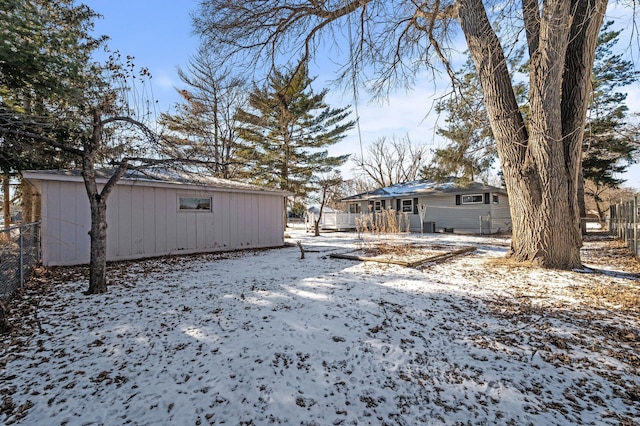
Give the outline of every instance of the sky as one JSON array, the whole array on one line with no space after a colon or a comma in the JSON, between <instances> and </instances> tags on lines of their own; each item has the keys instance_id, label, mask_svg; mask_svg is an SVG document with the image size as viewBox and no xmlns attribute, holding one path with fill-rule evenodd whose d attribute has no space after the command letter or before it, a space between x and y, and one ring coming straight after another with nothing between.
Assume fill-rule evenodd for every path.
<instances>
[{"instance_id":1,"label":"sky","mask_svg":"<svg viewBox=\"0 0 640 426\"><path fill-rule=\"evenodd\" d=\"M179 98L175 89L182 87L177 71L178 67L186 68L190 57L195 53L199 43L198 37L192 33L191 13L197 11L198 0L137 0L133 1L113 0L89 0L83 2L104 17L96 20L95 33L110 36L108 44L111 50L117 50L124 56L129 55L134 56L136 65L147 67L152 75L152 90L160 112L167 112ZM402 90L391 94L385 103L372 102L363 91L359 93L358 108L360 135L355 127L344 140L329 149L331 155L352 154L359 157L368 144L380 138L402 138L407 136L415 143L425 144L430 148L437 148L443 141L434 134L438 119L432 110L434 99L443 92L436 91L434 82L425 82L409 92ZM329 87L330 91L326 101L333 107L355 106L352 93L344 93L341 88ZM634 165L621 177L627 180L626 186L640 189L640 165ZM631 111L640 111L640 86L636 84L628 89L629 94L627 101ZM335 69L312 70L311 74L331 79ZM353 163L342 170L346 178ZM319 85L316 90L326 87Z\"/></svg>"}]
</instances>

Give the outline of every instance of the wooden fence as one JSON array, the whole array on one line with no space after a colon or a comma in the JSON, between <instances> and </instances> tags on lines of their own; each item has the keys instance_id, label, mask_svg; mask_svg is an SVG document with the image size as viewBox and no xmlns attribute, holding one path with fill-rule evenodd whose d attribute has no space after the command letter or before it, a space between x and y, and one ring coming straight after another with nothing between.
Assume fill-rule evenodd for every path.
<instances>
[{"instance_id":1,"label":"wooden fence","mask_svg":"<svg viewBox=\"0 0 640 426\"><path fill-rule=\"evenodd\" d=\"M632 199L610 206L610 228L612 233L624 241L635 254L637 258L640 254L640 249L639 242L640 234L637 227L640 225L640 220L638 212L638 198L637 196Z\"/></svg>"}]
</instances>

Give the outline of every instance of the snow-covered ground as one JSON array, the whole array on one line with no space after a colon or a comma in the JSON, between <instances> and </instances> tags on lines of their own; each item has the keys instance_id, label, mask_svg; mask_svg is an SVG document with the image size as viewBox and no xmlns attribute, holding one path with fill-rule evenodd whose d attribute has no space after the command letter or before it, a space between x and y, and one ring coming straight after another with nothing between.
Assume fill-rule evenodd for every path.
<instances>
[{"instance_id":1,"label":"snow-covered ground","mask_svg":"<svg viewBox=\"0 0 640 426\"><path fill-rule=\"evenodd\" d=\"M624 256L611 257L623 250L607 241L588 242L583 250L585 263L598 271L567 272L515 266L501 259L509 246L506 239L439 234L392 237L393 243L411 241L444 249L477 246L476 252L415 268L331 258L331 253L345 253L363 245L354 233L333 233L315 237L292 229L290 242L301 241L306 251L303 260L297 247L258 251L158 259L112 265L109 273L113 283L107 295L83 296L88 280L76 269L61 269L39 278L51 291L28 290L12 310L16 329L11 336L3 336L0 358L0 423L34 425L290 424L294 425L373 424L471 424L476 425L640 424L640 288L636 261ZM377 241L369 236L365 246Z\"/></svg>"}]
</instances>

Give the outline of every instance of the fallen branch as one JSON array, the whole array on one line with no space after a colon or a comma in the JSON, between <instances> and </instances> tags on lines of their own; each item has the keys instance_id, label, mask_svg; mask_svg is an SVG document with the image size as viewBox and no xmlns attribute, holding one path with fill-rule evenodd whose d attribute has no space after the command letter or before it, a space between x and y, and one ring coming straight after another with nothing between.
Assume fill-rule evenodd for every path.
<instances>
[{"instance_id":1,"label":"fallen branch","mask_svg":"<svg viewBox=\"0 0 640 426\"><path fill-rule=\"evenodd\" d=\"M441 262L455 256L475 251L477 247L467 247L462 249L456 250L449 252L431 256L415 261L406 261L398 259L377 257L371 257L343 254L330 254L330 258L337 258L350 260L367 261L382 263L393 264L408 267L416 267L426 263L434 263Z\"/></svg>"}]
</instances>

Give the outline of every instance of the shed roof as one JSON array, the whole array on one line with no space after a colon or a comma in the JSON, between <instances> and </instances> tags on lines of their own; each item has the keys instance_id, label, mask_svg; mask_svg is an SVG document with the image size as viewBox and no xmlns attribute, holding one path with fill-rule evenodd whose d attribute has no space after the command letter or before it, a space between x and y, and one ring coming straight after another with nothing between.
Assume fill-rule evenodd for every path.
<instances>
[{"instance_id":1,"label":"shed roof","mask_svg":"<svg viewBox=\"0 0 640 426\"><path fill-rule=\"evenodd\" d=\"M506 194L505 189L477 182L473 182L463 186L457 184L453 179L445 182L437 182L429 180L418 180L395 184L390 186L350 196L342 199L342 201L352 201L387 198L394 198L407 196L434 196L448 194L466 194L476 192L496 192Z\"/></svg>"},{"instance_id":2,"label":"shed roof","mask_svg":"<svg viewBox=\"0 0 640 426\"><path fill-rule=\"evenodd\" d=\"M141 170L131 169L126 171L123 177L119 180L118 184L149 186L177 187L196 189L210 189L240 192L256 192L287 196L292 194L286 191L225 179L217 178L194 172L159 168L148 168ZM21 172L26 179L33 180L82 182L82 170L76 169L69 170L32 170ZM106 183L113 174L115 169L103 168L95 170L97 183Z\"/></svg>"}]
</instances>

